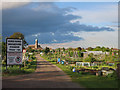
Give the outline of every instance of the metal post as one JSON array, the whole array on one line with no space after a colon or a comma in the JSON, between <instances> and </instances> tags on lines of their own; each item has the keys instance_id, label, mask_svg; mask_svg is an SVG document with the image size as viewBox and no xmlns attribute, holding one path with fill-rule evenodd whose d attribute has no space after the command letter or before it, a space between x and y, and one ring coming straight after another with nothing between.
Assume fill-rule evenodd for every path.
<instances>
[{"instance_id":1,"label":"metal post","mask_svg":"<svg viewBox=\"0 0 120 90\"><path fill-rule=\"evenodd\" d=\"M21 69L21 64L19 67L20 71Z\"/></svg>"},{"instance_id":2,"label":"metal post","mask_svg":"<svg viewBox=\"0 0 120 90\"><path fill-rule=\"evenodd\" d=\"M9 37L6 37L6 72L7 70L7 38Z\"/></svg>"},{"instance_id":3,"label":"metal post","mask_svg":"<svg viewBox=\"0 0 120 90\"><path fill-rule=\"evenodd\" d=\"M6 72L7 70L7 64L6 66Z\"/></svg>"},{"instance_id":4,"label":"metal post","mask_svg":"<svg viewBox=\"0 0 120 90\"><path fill-rule=\"evenodd\" d=\"M24 61L24 68L25 66L25 59Z\"/></svg>"}]
</instances>

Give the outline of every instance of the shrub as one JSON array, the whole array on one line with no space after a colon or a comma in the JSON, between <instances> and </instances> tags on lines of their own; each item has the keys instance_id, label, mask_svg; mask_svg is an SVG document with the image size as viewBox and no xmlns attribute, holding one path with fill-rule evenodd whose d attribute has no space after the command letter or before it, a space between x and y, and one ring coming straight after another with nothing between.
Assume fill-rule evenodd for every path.
<instances>
[{"instance_id":1,"label":"shrub","mask_svg":"<svg viewBox=\"0 0 120 90\"><path fill-rule=\"evenodd\" d=\"M97 66L93 66L93 68L97 69L99 67Z\"/></svg>"},{"instance_id":2,"label":"shrub","mask_svg":"<svg viewBox=\"0 0 120 90\"><path fill-rule=\"evenodd\" d=\"M89 74L90 76L90 72L79 71L81 72L78 73L86 75Z\"/></svg>"},{"instance_id":3,"label":"shrub","mask_svg":"<svg viewBox=\"0 0 120 90\"><path fill-rule=\"evenodd\" d=\"M112 78L116 80L118 79L118 77L116 71L115 71L112 73L107 75L106 77L108 78Z\"/></svg>"}]
</instances>

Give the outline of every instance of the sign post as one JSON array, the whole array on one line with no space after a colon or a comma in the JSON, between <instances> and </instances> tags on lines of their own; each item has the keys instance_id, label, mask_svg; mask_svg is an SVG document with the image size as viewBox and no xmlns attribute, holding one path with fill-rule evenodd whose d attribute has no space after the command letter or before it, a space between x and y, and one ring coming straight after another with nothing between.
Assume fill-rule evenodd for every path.
<instances>
[{"instance_id":1,"label":"sign post","mask_svg":"<svg viewBox=\"0 0 120 90\"><path fill-rule=\"evenodd\" d=\"M6 62L7 60L6 64L7 64L6 67L7 67L7 65L20 65L22 64L22 51L23 43L22 39L17 39L8 38L6 39L7 47L6 51L7 50L6 60L7 58ZM7 69L7 68L6 68L6 69Z\"/></svg>"},{"instance_id":2,"label":"sign post","mask_svg":"<svg viewBox=\"0 0 120 90\"><path fill-rule=\"evenodd\" d=\"M26 59L25 53L26 55L26 51L27 50L23 49L23 58L24 62L23 60L24 64L24 68L26 66L25 62L27 58Z\"/></svg>"}]
</instances>

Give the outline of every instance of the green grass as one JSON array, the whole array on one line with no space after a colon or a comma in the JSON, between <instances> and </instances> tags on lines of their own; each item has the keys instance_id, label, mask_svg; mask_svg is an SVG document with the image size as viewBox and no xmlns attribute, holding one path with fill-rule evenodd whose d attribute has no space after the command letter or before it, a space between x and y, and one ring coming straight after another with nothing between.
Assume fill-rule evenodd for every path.
<instances>
[{"instance_id":1,"label":"green grass","mask_svg":"<svg viewBox=\"0 0 120 90\"><path fill-rule=\"evenodd\" d=\"M71 71L71 67L68 65L66 65L56 64L56 62L52 62L52 61L48 59L44 56L43 58L52 63L53 64L54 64L60 68L67 74L71 77L73 82L76 82L83 86L87 88L118 88L118 81L113 78L110 78L98 76L92 75L88 73L83 73L85 74L74 72Z\"/></svg>"},{"instance_id":2,"label":"green grass","mask_svg":"<svg viewBox=\"0 0 120 90\"><path fill-rule=\"evenodd\" d=\"M2 66L2 76L6 77L7 76L13 76L26 74L33 73L36 69L37 64L36 66L37 62L37 60L35 59L33 60L32 61L32 62L27 64L25 67L21 67L21 68L20 70L19 66L15 65L12 67L8 67L7 70L6 72L6 67Z\"/></svg>"}]
</instances>

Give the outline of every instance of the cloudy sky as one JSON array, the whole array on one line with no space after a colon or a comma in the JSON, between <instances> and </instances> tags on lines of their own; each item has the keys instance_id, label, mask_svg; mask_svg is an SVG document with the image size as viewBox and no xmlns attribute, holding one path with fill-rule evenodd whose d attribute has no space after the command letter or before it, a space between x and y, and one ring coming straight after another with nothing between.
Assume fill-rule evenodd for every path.
<instances>
[{"instance_id":1,"label":"cloudy sky","mask_svg":"<svg viewBox=\"0 0 120 90\"><path fill-rule=\"evenodd\" d=\"M118 3L116 2L31 2L27 3L23 2L11 2L7 3L3 3L2 6L2 27L3 37L9 36L13 34L15 32L19 32L23 33L28 44L34 44L36 37L39 41L39 42L43 47L48 46L53 48L64 47L83 47L85 48L91 46L91 47L102 46L109 47L113 47L117 48L118 46L118 31L117 27L118 13Z\"/></svg>"}]
</instances>

